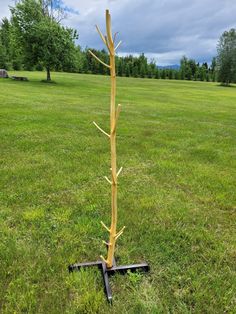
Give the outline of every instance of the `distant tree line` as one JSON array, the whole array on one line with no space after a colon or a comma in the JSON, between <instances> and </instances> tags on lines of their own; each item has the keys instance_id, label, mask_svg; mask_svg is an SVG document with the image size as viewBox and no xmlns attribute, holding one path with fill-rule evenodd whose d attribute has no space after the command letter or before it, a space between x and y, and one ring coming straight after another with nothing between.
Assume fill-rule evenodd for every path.
<instances>
[{"instance_id":1,"label":"distant tree line","mask_svg":"<svg viewBox=\"0 0 236 314\"><path fill-rule=\"evenodd\" d=\"M192 59L188 59L184 56L181 60L179 69L174 69L158 68L153 59L150 63L144 54L140 54L140 56L129 55L124 57L116 56L116 67L117 75L122 77L151 78L160 79L191 80L212 81L216 81L216 59L214 58L210 67L209 68L206 62L201 65ZM16 39L17 33L10 21L5 18L2 22L0 29L0 68L4 68L8 70L33 70L44 71L45 65L40 61L35 64L26 58L23 50ZM80 46L75 46L70 61L66 60L62 60L53 65L53 70L58 71L93 74L109 75L109 69L103 66L92 57L87 48L82 50ZM109 64L109 54L104 50L98 50L90 48L100 59Z\"/></svg>"},{"instance_id":2,"label":"distant tree line","mask_svg":"<svg viewBox=\"0 0 236 314\"><path fill-rule=\"evenodd\" d=\"M75 30L62 26L60 23L64 16L63 10L53 3L56 0L19 0L15 7L11 7L11 19L4 18L0 24L0 68L4 68L8 70L47 70L47 80L51 79L50 74L50 70L70 72L108 75L109 70L96 61L90 54L87 49L81 49L81 47L75 44L75 40L79 37ZM210 65L206 62L200 64L193 59L188 59L185 55L180 59L180 69L166 68L158 68L154 60L149 62L147 58L143 53L138 56L129 55L122 57L116 55L116 70L118 76L142 78L186 80L203 81L219 81L226 85L232 83L236 83L236 31L233 29L228 32L224 32L219 40L217 48L218 56L213 58ZM90 49L104 62L109 63L108 54L105 50Z\"/></svg>"}]
</instances>

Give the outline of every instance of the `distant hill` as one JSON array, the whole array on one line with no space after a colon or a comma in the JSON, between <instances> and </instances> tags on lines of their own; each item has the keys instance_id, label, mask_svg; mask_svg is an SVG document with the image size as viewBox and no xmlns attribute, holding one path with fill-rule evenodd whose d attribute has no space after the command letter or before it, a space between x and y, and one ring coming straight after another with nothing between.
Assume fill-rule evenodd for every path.
<instances>
[{"instance_id":1,"label":"distant hill","mask_svg":"<svg viewBox=\"0 0 236 314\"><path fill-rule=\"evenodd\" d=\"M179 70L180 66L180 65L174 64L174 65L160 66L156 66L160 69L170 69Z\"/></svg>"}]
</instances>

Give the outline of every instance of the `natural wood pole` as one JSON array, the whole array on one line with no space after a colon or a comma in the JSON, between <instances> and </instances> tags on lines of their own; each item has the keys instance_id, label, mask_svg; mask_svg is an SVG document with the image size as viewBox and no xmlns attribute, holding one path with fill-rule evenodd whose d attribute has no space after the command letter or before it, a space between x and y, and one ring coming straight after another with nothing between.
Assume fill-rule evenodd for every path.
<instances>
[{"instance_id":1,"label":"natural wood pole","mask_svg":"<svg viewBox=\"0 0 236 314\"><path fill-rule=\"evenodd\" d=\"M109 11L110 10L106 10L106 33L105 37L101 32L97 25L96 28L102 40L106 46L109 52L110 59L110 63L109 65L105 63L96 56L93 52L89 50L89 51L94 58L102 64L110 69L111 85L110 108L110 134L107 133L94 122L93 122L96 127L104 134L109 137L110 141L111 155L111 180L106 177L105 178L111 185L111 224L109 229L102 221L101 224L110 234L108 243L103 241L108 247L107 259L101 256L102 260L106 263L107 268L111 268L113 264L116 240L121 236L125 227L124 227L117 233L117 179L119 175L122 170L122 166L117 173L116 142L116 132L119 115L121 109L121 105L116 106L115 102L116 100L116 78L115 57L115 53L116 49L121 45L121 40L115 47L115 42L116 34L112 38L111 21L111 17Z\"/></svg>"}]
</instances>

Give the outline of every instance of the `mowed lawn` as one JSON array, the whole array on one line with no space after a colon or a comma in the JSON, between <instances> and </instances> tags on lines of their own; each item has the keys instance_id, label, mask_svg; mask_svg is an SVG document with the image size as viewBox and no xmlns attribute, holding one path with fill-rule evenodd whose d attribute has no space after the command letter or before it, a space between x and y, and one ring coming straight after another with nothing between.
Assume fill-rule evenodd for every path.
<instances>
[{"instance_id":1,"label":"mowed lawn","mask_svg":"<svg viewBox=\"0 0 236 314\"><path fill-rule=\"evenodd\" d=\"M95 121L105 129L109 129L109 78L101 76L53 73L52 77L57 84L46 84L40 81L45 78L45 73L35 72L20 73L29 78L30 82L18 82L7 79L0 79L0 147L1 151L0 202L0 313L24 313L62 314L75 313L236 313L236 97L236 87L224 88L215 83L143 79L118 78L117 102L122 104L118 130L118 165L125 168L119 178L118 215L119 228L126 225L125 233L118 240L116 253L118 264L136 263L147 261L151 267L150 273L145 275L138 274L118 275L111 278L113 297L113 307L108 306L103 290L103 283L99 271L94 269L69 274L66 267L71 263L98 260L100 254L107 254L102 241L107 239L107 234L100 224L100 219L109 225L110 218L110 186L104 179L105 175L109 176L109 140L91 124Z\"/></svg>"}]
</instances>

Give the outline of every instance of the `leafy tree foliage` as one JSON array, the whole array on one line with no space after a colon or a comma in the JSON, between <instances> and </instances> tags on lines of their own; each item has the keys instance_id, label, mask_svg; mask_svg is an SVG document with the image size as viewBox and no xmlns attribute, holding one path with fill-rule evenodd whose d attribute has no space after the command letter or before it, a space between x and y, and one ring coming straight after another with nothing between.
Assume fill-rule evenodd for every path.
<instances>
[{"instance_id":1,"label":"leafy tree foliage","mask_svg":"<svg viewBox=\"0 0 236 314\"><path fill-rule=\"evenodd\" d=\"M0 24L0 68L20 70L21 69L47 71L47 80L51 79L51 70L83 73L109 75L109 70L95 60L89 53L87 48L83 50L79 45L76 46L74 42L78 37L77 32L70 28L62 26L61 22L65 15L59 0L19 0L15 6L11 8L12 16L10 20L4 18ZM205 62L201 64L197 63L194 59L188 59L185 55L180 59L180 69L164 68L158 68L154 60L149 61L143 53L138 56L129 55L122 57L116 55L116 70L118 76L122 76L140 78L145 78L205 81L215 81L219 78L225 85L236 81L236 74L235 30L230 30L221 36L218 46L218 58L213 58L210 66ZM98 50L90 48L104 63L109 63L109 57L106 50Z\"/></svg>"},{"instance_id":2,"label":"leafy tree foliage","mask_svg":"<svg viewBox=\"0 0 236 314\"><path fill-rule=\"evenodd\" d=\"M22 63L22 59L21 48L17 43L17 38L11 23L10 22L7 18L4 18L1 23L0 26L0 67L8 69L12 68L16 70L20 70L20 64Z\"/></svg>"},{"instance_id":3,"label":"leafy tree foliage","mask_svg":"<svg viewBox=\"0 0 236 314\"><path fill-rule=\"evenodd\" d=\"M179 73L180 79L185 80L183 79L189 80L193 80L198 81L196 80L205 81L215 81L216 79L216 58L213 58L212 63L210 67L208 66L207 62L203 62L201 66L198 62L197 64L194 59L189 59L185 56L184 55L181 59L180 64L180 68ZM177 75L176 78L177 80Z\"/></svg>"},{"instance_id":4,"label":"leafy tree foliage","mask_svg":"<svg viewBox=\"0 0 236 314\"><path fill-rule=\"evenodd\" d=\"M77 33L73 29L61 26L58 20L58 14L54 14L54 5L53 1L31 0L21 0L15 7L11 8L12 18L12 24L16 31L19 44L21 44L24 52L24 59L25 63L31 66L41 63L47 69L47 81L51 81L51 77L50 73L52 69L63 67L66 63L70 68L69 64L74 62L73 58L75 57L75 48L74 41L77 37Z\"/></svg>"},{"instance_id":5,"label":"leafy tree foliage","mask_svg":"<svg viewBox=\"0 0 236 314\"><path fill-rule=\"evenodd\" d=\"M218 54L217 58L218 76L218 80L224 85L228 85L233 82L236 82L236 29L232 29L224 32L221 36L218 43L217 50Z\"/></svg>"}]
</instances>

